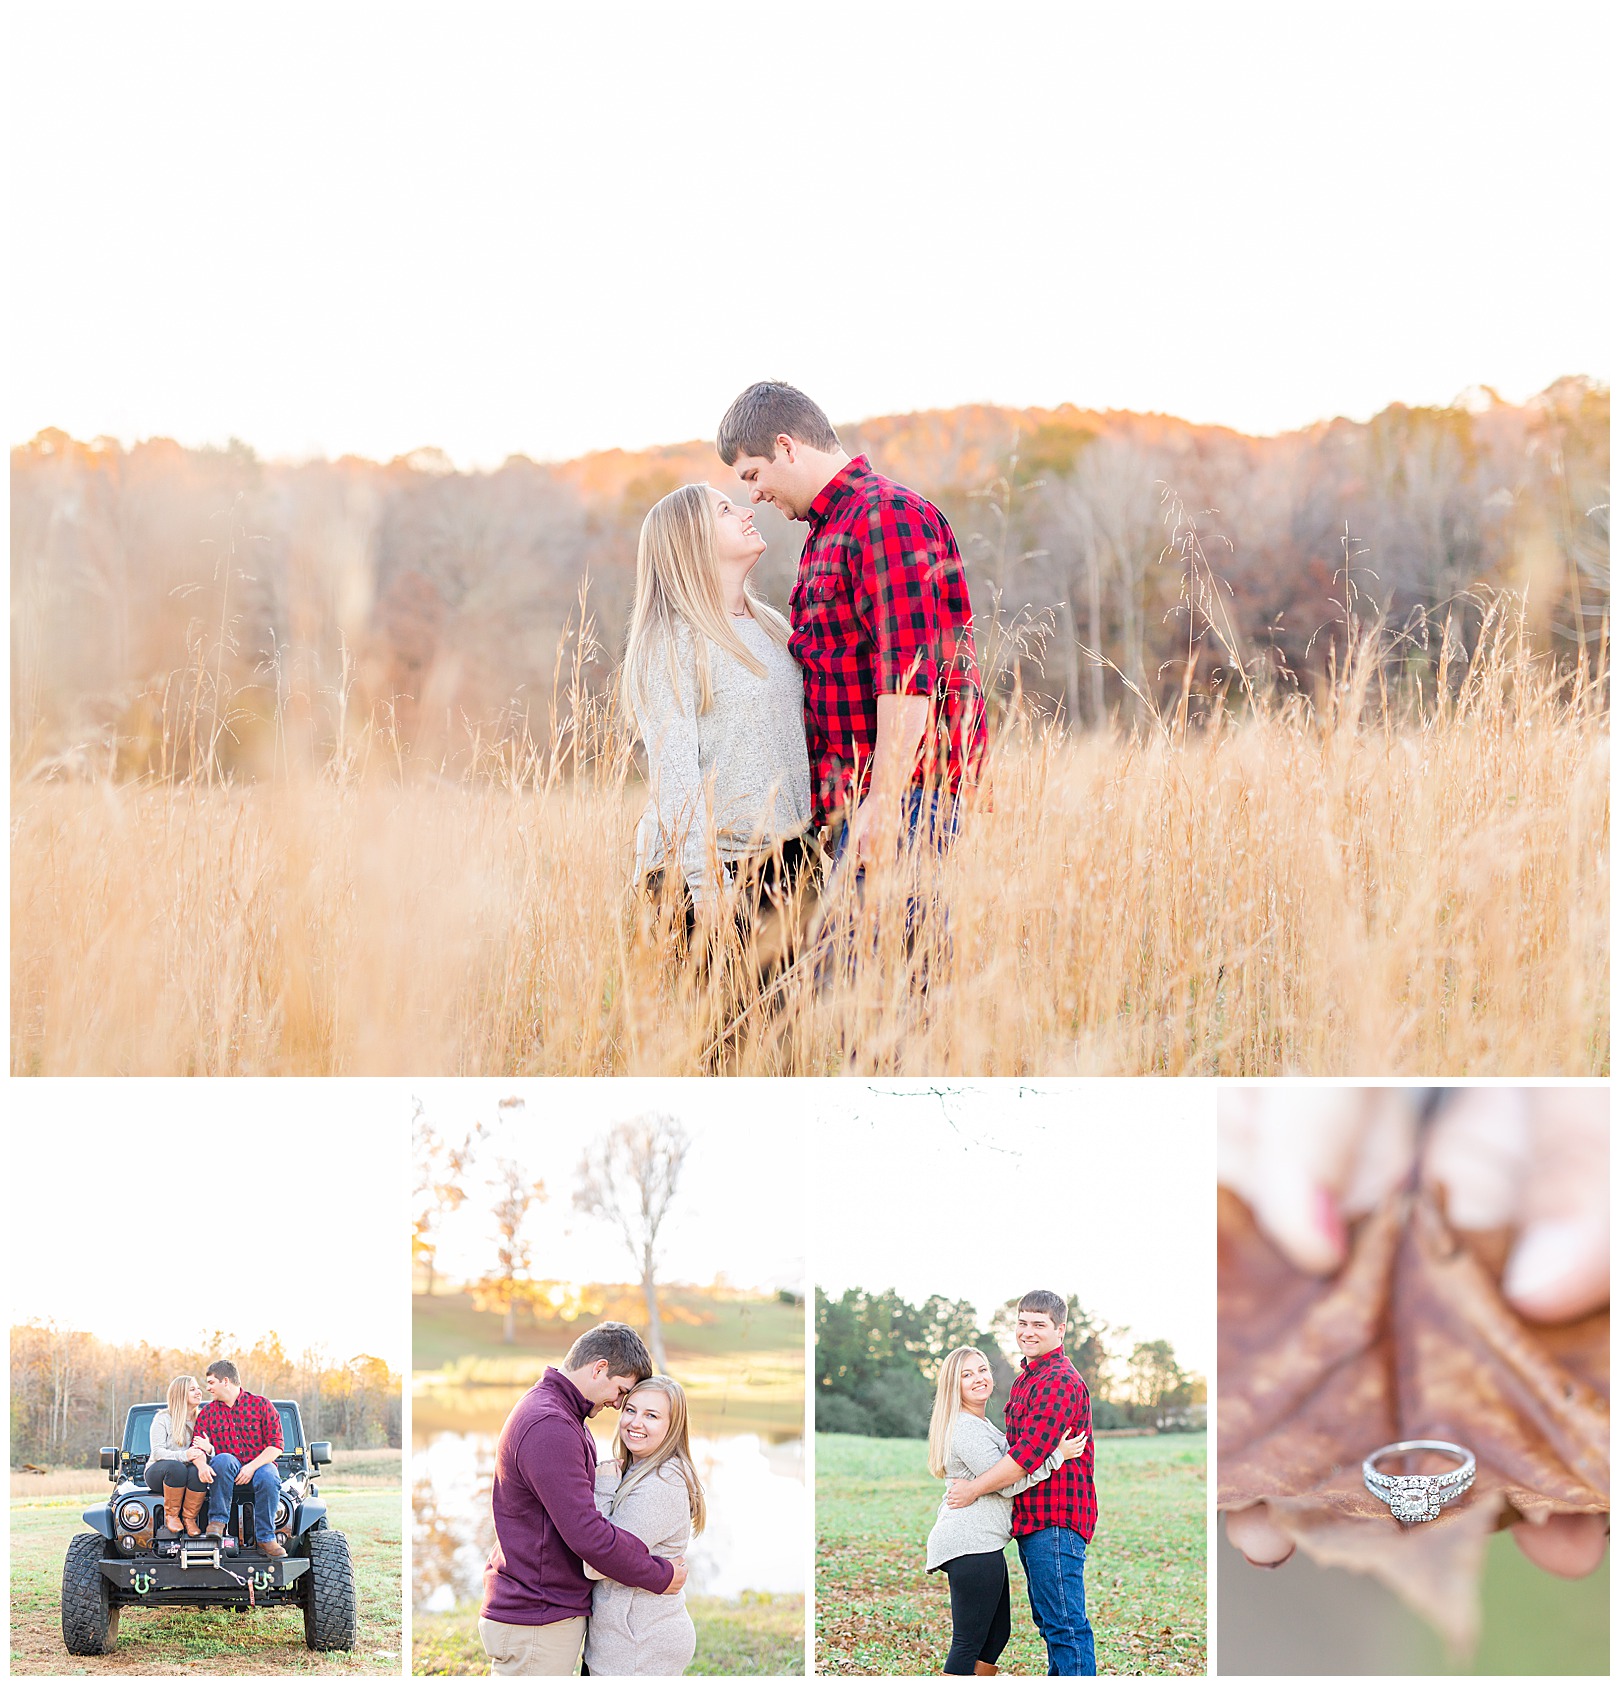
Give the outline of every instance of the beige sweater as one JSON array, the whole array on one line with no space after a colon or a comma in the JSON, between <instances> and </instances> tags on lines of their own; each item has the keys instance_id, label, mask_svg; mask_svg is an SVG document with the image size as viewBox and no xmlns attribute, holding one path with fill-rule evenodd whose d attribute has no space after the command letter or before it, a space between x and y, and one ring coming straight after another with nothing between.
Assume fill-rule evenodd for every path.
<instances>
[{"instance_id":1,"label":"beige sweater","mask_svg":"<svg viewBox=\"0 0 1620 1686\"><path fill-rule=\"evenodd\" d=\"M802 678L797 662L754 619L744 616L731 621L743 642L766 667L760 678L723 650L710 648L711 708L698 714L694 635L682 622L676 633L677 684L672 686L663 648L651 651L637 725L646 746L651 797L636 836L636 878L669 862L677 863L699 905L717 895L726 865L806 827L811 817L809 764L804 732Z\"/></svg>"},{"instance_id":2,"label":"beige sweater","mask_svg":"<svg viewBox=\"0 0 1620 1686\"><path fill-rule=\"evenodd\" d=\"M596 1582L584 1648L584 1662L592 1675L682 1675L695 1653L695 1629L686 1607L685 1593L659 1594L605 1579L587 1563L584 1572ZM597 1508L617 1526L639 1537L654 1555L672 1559L684 1553L691 1538L690 1502L684 1480L666 1464L619 1496L620 1474L618 1461L610 1456L597 1463L595 1490Z\"/></svg>"}]
</instances>

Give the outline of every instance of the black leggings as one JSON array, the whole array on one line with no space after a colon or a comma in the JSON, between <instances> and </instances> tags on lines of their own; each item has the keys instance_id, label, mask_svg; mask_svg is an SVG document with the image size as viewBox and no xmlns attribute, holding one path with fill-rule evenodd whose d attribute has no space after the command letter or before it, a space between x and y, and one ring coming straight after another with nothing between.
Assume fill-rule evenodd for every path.
<instances>
[{"instance_id":1,"label":"black leggings","mask_svg":"<svg viewBox=\"0 0 1620 1686\"><path fill-rule=\"evenodd\" d=\"M746 937L750 928L760 924L764 915L789 902L805 924L813 910L823 865L818 835L808 829L782 839L767 848L730 865L739 885L736 925L738 937ZM652 869L642 880L642 893L655 904L668 892L681 898L676 914L681 934L680 947L684 955L696 931L696 912L689 889L674 865ZM770 974L791 957L797 942L789 941L786 955L772 960L764 969Z\"/></svg>"},{"instance_id":2,"label":"black leggings","mask_svg":"<svg viewBox=\"0 0 1620 1686\"><path fill-rule=\"evenodd\" d=\"M961 1555L942 1565L949 1581L953 1630L951 1648L942 1670L945 1675L972 1675L979 1660L994 1665L1010 1638L1010 1583L1005 1557L1001 1550Z\"/></svg>"},{"instance_id":3,"label":"black leggings","mask_svg":"<svg viewBox=\"0 0 1620 1686\"><path fill-rule=\"evenodd\" d=\"M149 1460L145 1470L145 1480L149 1490L155 1493L161 1493L165 1485L183 1487L193 1491L204 1490L197 1465L193 1462L174 1459L154 1463Z\"/></svg>"}]
</instances>

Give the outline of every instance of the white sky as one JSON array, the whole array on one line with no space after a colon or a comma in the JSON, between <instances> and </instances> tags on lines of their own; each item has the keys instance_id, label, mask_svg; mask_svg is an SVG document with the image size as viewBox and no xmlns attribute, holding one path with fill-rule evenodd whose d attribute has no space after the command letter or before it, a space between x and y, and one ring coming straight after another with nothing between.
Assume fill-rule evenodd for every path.
<instances>
[{"instance_id":1,"label":"white sky","mask_svg":"<svg viewBox=\"0 0 1620 1686\"><path fill-rule=\"evenodd\" d=\"M408 1355L408 1114L379 1086L330 1079L106 1080L60 1078L8 1082L6 1148L11 1317L53 1319L116 1342L186 1343L215 1328L240 1336L244 1349L272 1329L295 1356L308 1345L324 1346L334 1360L369 1352L403 1373ZM189 1201L164 1197L154 1167L166 1156L181 1163L173 1174L194 1191ZM162 1236L178 1220L181 1239L169 1248Z\"/></svg>"},{"instance_id":2,"label":"white sky","mask_svg":"<svg viewBox=\"0 0 1620 1686\"><path fill-rule=\"evenodd\" d=\"M436 443L463 467L710 436L728 400L762 374L795 380L840 420L975 401L1157 410L1267 433L1338 413L1363 418L1393 400L1442 404L1476 381L1519 401L1564 373L1611 377L1607 8L1552 5L1163 5L829 1L811 8L674 0L606 5L117 4L10 7L10 439L45 428L201 444L239 435L268 456L355 452L378 458Z\"/></svg>"},{"instance_id":3,"label":"white sky","mask_svg":"<svg viewBox=\"0 0 1620 1686\"><path fill-rule=\"evenodd\" d=\"M1169 1339L1182 1366L1210 1377L1214 1353L1215 1190L1213 1152L1214 1091L1192 1080L955 1083L840 1084L816 1130L816 1284L834 1299L848 1288L895 1289L913 1305L933 1294L971 1301L986 1320L1002 1302L1038 1286L1078 1296L1081 1305L1139 1340Z\"/></svg>"},{"instance_id":4,"label":"white sky","mask_svg":"<svg viewBox=\"0 0 1620 1686\"><path fill-rule=\"evenodd\" d=\"M484 1177L494 1172L497 1157L513 1157L546 1186L547 1200L530 1209L527 1233L533 1238L532 1275L577 1283L638 1281L638 1272L616 1228L573 1209L577 1167L587 1144L605 1135L613 1124L654 1110L678 1117L692 1140L675 1203L660 1235L663 1281L708 1284L721 1272L736 1287L805 1292L804 1128L813 1086L782 1080L619 1079L421 1082L410 1086L441 1133L457 1134L478 1120L495 1132L480 1148L465 1206L445 1221L437 1268L452 1278L478 1276L493 1262L494 1234ZM522 1110L498 1107L509 1096L526 1100Z\"/></svg>"}]
</instances>

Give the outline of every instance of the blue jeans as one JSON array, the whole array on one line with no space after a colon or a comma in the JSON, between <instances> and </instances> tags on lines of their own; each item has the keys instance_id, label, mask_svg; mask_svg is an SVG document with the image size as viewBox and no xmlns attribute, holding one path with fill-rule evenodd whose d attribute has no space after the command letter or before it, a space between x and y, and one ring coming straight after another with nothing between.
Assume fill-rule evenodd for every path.
<instances>
[{"instance_id":1,"label":"blue jeans","mask_svg":"<svg viewBox=\"0 0 1620 1686\"><path fill-rule=\"evenodd\" d=\"M1093 1632L1086 1613L1084 1578L1086 1543L1078 1530L1054 1525L1017 1538L1026 1577L1032 1613L1047 1650L1050 1675L1096 1675L1096 1664Z\"/></svg>"},{"instance_id":2,"label":"blue jeans","mask_svg":"<svg viewBox=\"0 0 1620 1686\"><path fill-rule=\"evenodd\" d=\"M251 1479L252 1498L256 1537L261 1544L275 1539L274 1520L280 1492L280 1481L275 1464L257 1468ZM235 1489L236 1478L242 1467L242 1462L230 1453L220 1453L209 1459L215 1478L209 1489L205 1521L227 1523Z\"/></svg>"}]
</instances>

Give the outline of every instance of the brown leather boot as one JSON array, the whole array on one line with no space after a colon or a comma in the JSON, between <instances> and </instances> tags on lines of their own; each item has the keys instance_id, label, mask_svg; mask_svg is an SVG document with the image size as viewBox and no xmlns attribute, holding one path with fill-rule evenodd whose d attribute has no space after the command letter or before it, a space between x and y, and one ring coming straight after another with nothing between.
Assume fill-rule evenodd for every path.
<instances>
[{"instance_id":1,"label":"brown leather boot","mask_svg":"<svg viewBox=\"0 0 1620 1686\"><path fill-rule=\"evenodd\" d=\"M164 1482L163 1491L164 1527L171 1533L180 1533L182 1528L182 1506L187 1494L185 1487Z\"/></svg>"},{"instance_id":2,"label":"brown leather boot","mask_svg":"<svg viewBox=\"0 0 1620 1686\"><path fill-rule=\"evenodd\" d=\"M203 1509L207 1495L203 1489L192 1490L186 1489L181 1510L181 1519L185 1534L190 1537L199 1537L201 1531L196 1522Z\"/></svg>"},{"instance_id":3,"label":"brown leather boot","mask_svg":"<svg viewBox=\"0 0 1620 1686\"><path fill-rule=\"evenodd\" d=\"M999 1673L997 1666L978 1659L975 1663L974 1671L975 1675L995 1675Z\"/></svg>"},{"instance_id":4,"label":"brown leather boot","mask_svg":"<svg viewBox=\"0 0 1620 1686\"><path fill-rule=\"evenodd\" d=\"M225 1530L225 1522L218 1520L209 1520L206 1525L204 1532L206 1537L218 1538L223 1537Z\"/></svg>"},{"instance_id":5,"label":"brown leather boot","mask_svg":"<svg viewBox=\"0 0 1620 1686\"><path fill-rule=\"evenodd\" d=\"M276 1539L272 1538L261 1543L259 1548L268 1558L286 1558L287 1552Z\"/></svg>"}]
</instances>

